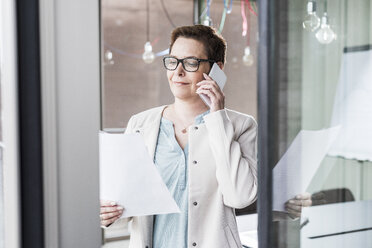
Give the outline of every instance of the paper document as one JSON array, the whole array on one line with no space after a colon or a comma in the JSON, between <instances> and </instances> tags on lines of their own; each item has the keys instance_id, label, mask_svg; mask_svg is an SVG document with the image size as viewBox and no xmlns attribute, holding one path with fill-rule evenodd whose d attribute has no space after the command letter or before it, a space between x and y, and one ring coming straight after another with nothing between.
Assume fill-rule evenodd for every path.
<instances>
[{"instance_id":1,"label":"paper document","mask_svg":"<svg viewBox=\"0 0 372 248\"><path fill-rule=\"evenodd\" d=\"M171 195L163 181L147 151L143 138L140 134L112 134L100 132L99 136L100 148L100 199L114 201L121 205L125 208L122 217L141 216L148 215L174 213L179 213L180 210Z\"/></svg>"},{"instance_id":2,"label":"paper document","mask_svg":"<svg viewBox=\"0 0 372 248\"><path fill-rule=\"evenodd\" d=\"M335 97L331 125L333 126L338 125L342 125L341 134L334 143L329 152L330 156L340 156L349 159L354 159L363 161L366 160L372 161L372 147L371 143L372 137L372 86L372 50L362 51L344 53L341 66L339 80Z\"/></svg>"},{"instance_id":3,"label":"paper document","mask_svg":"<svg viewBox=\"0 0 372 248\"><path fill-rule=\"evenodd\" d=\"M339 133L340 126L332 128L314 131L301 130L292 143L286 152L282 157L273 170L273 210L280 211L285 211L284 203L298 194L305 192L318 168L321 162L325 156Z\"/></svg>"}]
</instances>

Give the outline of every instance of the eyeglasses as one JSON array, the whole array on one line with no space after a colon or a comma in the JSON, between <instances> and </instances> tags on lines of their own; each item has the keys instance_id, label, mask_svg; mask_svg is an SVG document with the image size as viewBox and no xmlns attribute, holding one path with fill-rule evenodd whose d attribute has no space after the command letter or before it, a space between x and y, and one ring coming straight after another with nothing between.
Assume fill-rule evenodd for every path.
<instances>
[{"instance_id":1,"label":"eyeglasses","mask_svg":"<svg viewBox=\"0 0 372 248\"><path fill-rule=\"evenodd\" d=\"M202 62L208 62L212 63L214 62L213 60L205 59L201 59L193 57L189 57L182 59L178 59L174 57L168 56L167 56L163 58L163 62L164 66L167 70L176 70L180 62L185 70L189 72L194 72L198 70L201 61Z\"/></svg>"}]
</instances>

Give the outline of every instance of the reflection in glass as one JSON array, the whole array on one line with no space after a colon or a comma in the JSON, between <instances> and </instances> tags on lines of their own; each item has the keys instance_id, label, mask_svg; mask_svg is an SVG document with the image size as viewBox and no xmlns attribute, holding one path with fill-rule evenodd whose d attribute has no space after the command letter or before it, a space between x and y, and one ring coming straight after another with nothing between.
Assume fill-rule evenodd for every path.
<instances>
[{"instance_id":1,"label":"reflection in glass","mask_svg":"<svg viewBox=\"0 0 372 248\"><path fill-rule=\"evenodd\" d=\"M372 127L365 124L371 122L371 104L372 90L370 86L372 62L371 35L370 37L372 11L370 1L366 0L354 1L351 8L348 1L327 1L317 1L320 13L325 13L322 19L322 24L316 35L303 29L300 24L304 21L301 13L305 11L307 1L288 0L285 6L292 6L288 9L281 5L277 22L283 24L278 39L278 53L275 61L281 62L276 65L276 93L278 98L275 102L273 120L276 132L272 134L274 137L276 162L283 156L297 135L303 130L319 131L339 125L341 130L318 165L314 175L300 176L298 180L302 183L309 179L309 183L305 190L310 195L311 207L302 202L297 206L298 218L292 214L293 208L288 208L280 214L274 213L273 247L372 247L372 220L371 216L372 192L372 157L369 143L372 138ZM282 181L289 191L291 182ZM329 24L328 15L332 17L332 28ZM303 151L299 151L297 157L301 157ZM319 143L317 149L325 144ZM272 187L279 186L276 181Z\"/></svg>"},{"instance_id":2,"label":"reflection in glass","mask_svg":"<svg viewBox=\"0 0 372 248\"><path fill-rule=\"evenodd\" d=\"M335 38L336 40L336 35L332 29L330 27L328 19L327 13L324 13L324 15L322 18L322 23L320 29L317 31L316 36L317 40L322 44L327 44L331 43Z\"/></svg>"},{"instance_id":3,"label":"reflection in glass","mask_svg":"<svg viewBox=\"0 0 372 248\"><path fill-rule=\"evenodd\" d=\"M303 22L303 28L306 30L310 31L314 31L319 27L320 23L320 19L316 14L316 2L314 1L309 1L307 4L307 14Z\"/></svg>"}]
</instances>

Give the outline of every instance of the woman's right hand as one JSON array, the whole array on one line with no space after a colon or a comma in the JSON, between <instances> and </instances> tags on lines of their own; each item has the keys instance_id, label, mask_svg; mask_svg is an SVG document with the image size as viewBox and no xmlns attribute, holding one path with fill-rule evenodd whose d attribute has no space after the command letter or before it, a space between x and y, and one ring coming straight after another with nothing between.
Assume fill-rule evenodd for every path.
<instances>
[{"instance_id":1,"label":"woman's right hand","mask_svg":"<svg viewBox=\"0 0 372 248\"><path fill-rule=\"evenodd\" d=\"M119 219L123 212L124 208L121 206L117 205L117 203L112 201L106 200L101 200L100 203L100 218L101 226L106 226L106 227L114 222L118 219Z\"/></svg>"}]
</instances>

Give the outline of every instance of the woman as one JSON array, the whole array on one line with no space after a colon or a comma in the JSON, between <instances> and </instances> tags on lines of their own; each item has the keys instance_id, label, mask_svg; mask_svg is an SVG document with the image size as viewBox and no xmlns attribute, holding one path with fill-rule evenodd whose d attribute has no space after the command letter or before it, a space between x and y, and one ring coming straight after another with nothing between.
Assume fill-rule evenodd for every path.
<instances>
[{"instance_id":1,"label":"woman","mask_svg":"<svg viewBox=\"0 0 372 248\"><path fill-rule=\"evenodd\" d=\"M174 103L145 111L131 117L127 127L127 133L140 132L144 136L146 144L160 174L181 210L181 214L173 214L139 217L133 217L130 247L137 248L141 247L156 248L202 247L211 248L242 247L239 238L234 209L246 207L255 201L257 192L257 150L256 146L257 124L251 116L236 112L225 108L224 101L225 96L214 80L208 74L214 61L223 69L225 61L226 42L213 28L201 25L178 27L171 34L170 55L164 58L164 63L170 88L174 97ZM101 223L106 226L118 219L124 210L119 206L110 206L110 202L101 202ZM206 94L211 100L210 109L201 99L199 94Z\"/></svg>"}]
</instances>

